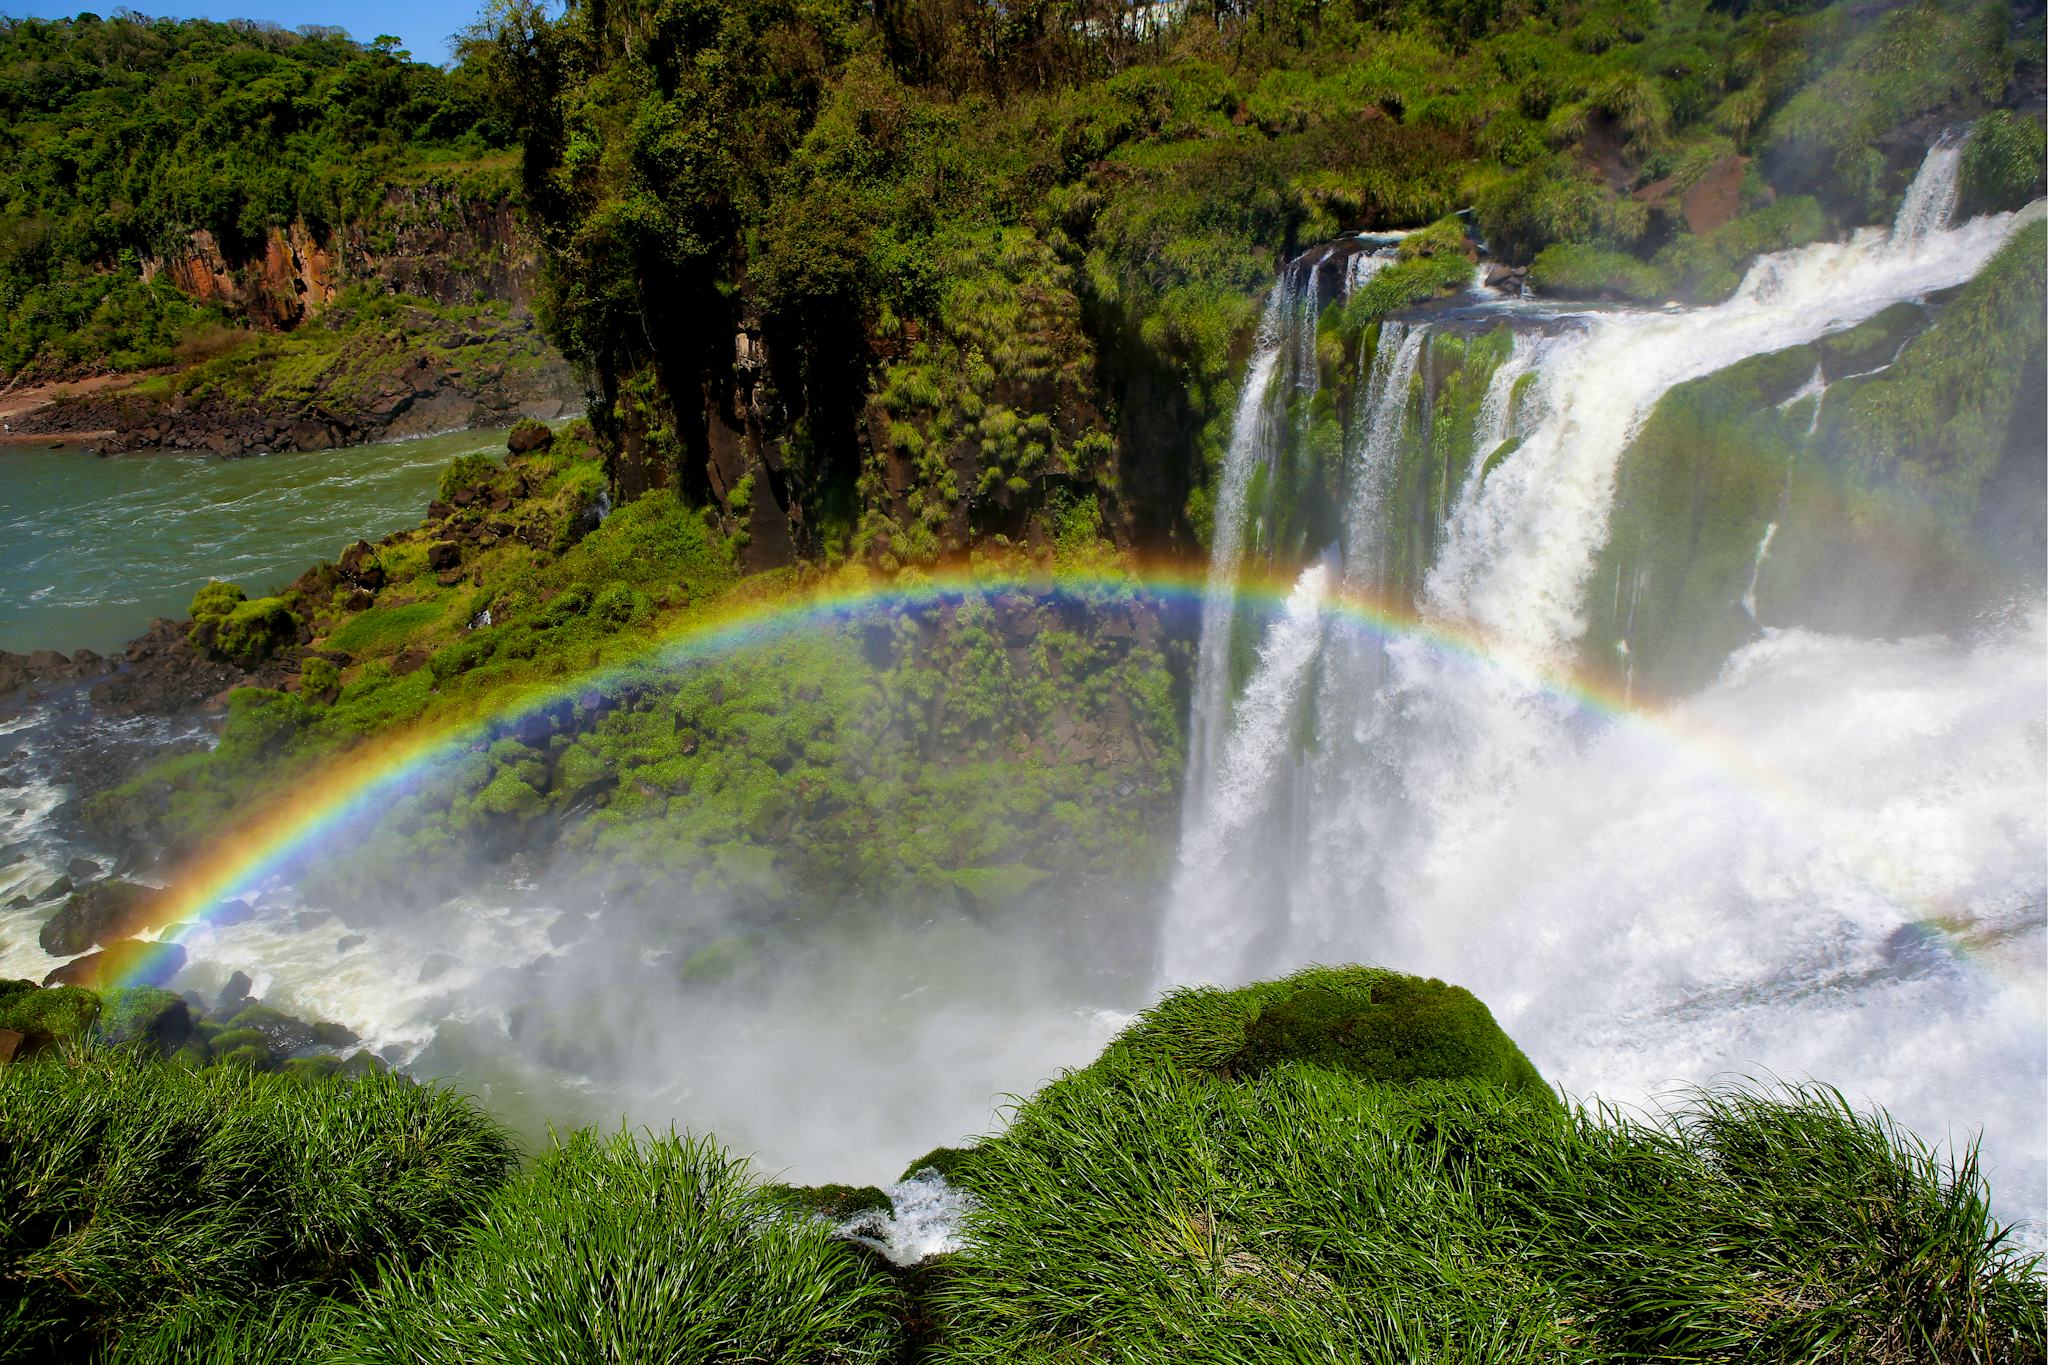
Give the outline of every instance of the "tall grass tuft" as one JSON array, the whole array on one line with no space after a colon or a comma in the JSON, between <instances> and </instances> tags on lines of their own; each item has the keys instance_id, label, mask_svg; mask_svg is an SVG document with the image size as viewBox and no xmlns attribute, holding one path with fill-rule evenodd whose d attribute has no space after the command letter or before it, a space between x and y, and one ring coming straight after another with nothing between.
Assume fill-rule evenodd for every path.
<instances>
[{"instance_id":1,"label":"tall grass tuft","mask_svg":"<svg viewBox=\"0 0 2048 1365\"><path fill-rule=\"evenodd\" d=\"M308 1081L228 1066L194 1071L120 1049L87 1049L66 1058L49 1055L0 1071L0 1352L0 1362L74 1358L122 1337L190 1334L229 1304L239 1313L289 1287L311 1294L347 1294L384 1264L406 1265L438 1248L509 1174L515 1154L506 1130L454 1093L383 1075Z\"/></svg>"},{"instance_id":2,"label":"tall grass tuft","mask_svg":"<svg viewBox=\"0 0 2048 1365\"><path fill-rule=\"evenodd\" d=\"M423 1269L394 1265L360 1308L343 1316L337 1357L364 1365L471 1365L475 1362L796 1362L894 1361L901 1346L895 1286L859 1249L838 1240L816 1219L790 1217L773 1194L750 1182L745 1161L730 1157L709 1140L671 1135L638 1142L629 1132L601 1138L583 1130L569 1137L503 1190L450 1252Z\"/></svg>"}]
</instances>

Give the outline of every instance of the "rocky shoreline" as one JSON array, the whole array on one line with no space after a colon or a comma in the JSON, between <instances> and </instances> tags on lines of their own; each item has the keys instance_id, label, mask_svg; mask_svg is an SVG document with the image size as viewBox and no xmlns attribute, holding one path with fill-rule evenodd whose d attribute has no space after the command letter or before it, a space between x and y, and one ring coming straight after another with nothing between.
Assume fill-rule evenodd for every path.
<instances>
[{"instance_id":1,"label":"rocky shoreline","mask_svg":"<svg viewBox=\"0 0 2048 1365\"><path fill-rule=\"evenodd\" d=\"M585 395L570 366L541 339L531 316L520 313L502 332L435 336L436 344L397 344L385 337L351 339L347 365L337 365L335 381L317 386L310 395L230 394L199 385L181 390L178 376L166 384L105 387L76 397L60 396L12 414L8 436L13 439L89 444L99 455L152 450L208 453L231 459L287 451L323 450L460 429L508 426L523 418L554 419L580 411ZM455 351L490 342L505 352L482 366L466 363Z\"/></svg>"}]
</instances>

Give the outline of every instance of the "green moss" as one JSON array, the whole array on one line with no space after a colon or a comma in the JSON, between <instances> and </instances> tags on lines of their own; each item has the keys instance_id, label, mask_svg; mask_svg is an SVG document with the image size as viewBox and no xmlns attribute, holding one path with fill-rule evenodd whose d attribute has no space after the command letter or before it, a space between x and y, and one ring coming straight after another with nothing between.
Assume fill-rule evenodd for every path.
<instances>
[{"instance_id":1,"label":"green moss","mask_svg":"<svg viewBox=\"0 0 2048 1365\"><path fill-rule=\"evenodd\" d=\"M194 623L189 638L195 646L247 669L256 666L277 649L295 642L300 623L285 598L271 597L247 600L243 590L235 585L212 581L195 595L190 608Z\"/></svg>"},{"instance_id":2,"label":"green moss","mask_svg":"<svg viewBox=\"0 0 2048 1365\"><path fill-rule=\"evenodd\" d=\"M1371 1081L1400 1084L1428 1080L1478 1080L1536 1096L1550 1093L1535 1069L1496 1024L1487 1008L1468 992L1432 978L1394 977L1375 982L1362 992L1347 983L1299 982L1292 992L1266 1003L1245 1027L1243 1048L1223 1064L1230 1073L1255 1075L1282 1065L1302 1063L1345 1071Z\"/></svg>"},{"instance_id":3,"label":"green moss","mask_svg":"<svg viewBox=\"0 0 2048 1365\"><path fill-rule=\"evenodd\" d=\"M762 1195L773 1203L801 1215L822 1218L834 1223L842 1223L866 1213L894 1214L893 1203L885 1192L873 1186L855 1187L842 1184L829 1184L817 1186L767 1185L761 1188Z\"/></svg>"},{"instance_id":4,"label":"green moss","mask_svg":"<svg viewBox=\"0 0 2048 1365\"><path fill-rule=\"evenodd\" d=\"M139 1042L178 1042L190 1028L190 1010L181 998L168 990L152 987L131 987L103 992L96 1032L103 1041L115 1044Z\"/></svg>"},{"instance_id":5,"label":"green moss","mask_svg":"<svg viewBox=\"0 0 2048 1365\"><path fill-rule=\"evenodd\" d=\"M368 609L355 616L326 639L327 647L361 657L391 654L403 647L413 634L441 619L446 609L438 602L419 602L398 606Z\"/></svg>"},{"instance_id":6,"label":"green moss","mask_svg":"<svg viewBox=\"0 0 2048 1365\"><path fill-rule=\"evenodd\" d=\"M1625 253L1577 243L1560 243L1545 248L1531 264L1529 277L1531 285L1545 294L1564 296L1615 296L1649 303L1670 296L1669 282L1658 269Z\"/></svg>"},{"instance_id":7,"label":"green moss","mask_svg":"<svg viewBox=\"0 0 2048 1365\"><path fill-rule=\"evenodd\" d=\"M77 986L58 986L20 991L0 1001L0 1027L25 1034L46 1036L62 1040L83 1038L98 1017L101 1006L100 998L93 992Z\"/></svg>"},{"instance_id":8,"label":"green moss","mask_svg":"<svg viewBox=\"0 0 2048 1365\"><path fill-rule=\"evenodd\" d=\"M907 1164L899 1180L908 1181L927 1171L935 1172L950 1184L971 1186L978 1148L971 1146L960 1147L939 1146Z\"/></svg>"},{"instance_id":9,"label":"green moss","mask_svg":"<svg viewBox=\"0 0 2048 1365\"><path fill-rule=\"evenodd\" d=\"M2044 173L2048 173L2048 134L2036 116L2000 108L1983 116L1973 127L1964 148L1960 170L1957 215L1962 216L2016 209L2044 192Z\"/></svg>"}]
</instances>

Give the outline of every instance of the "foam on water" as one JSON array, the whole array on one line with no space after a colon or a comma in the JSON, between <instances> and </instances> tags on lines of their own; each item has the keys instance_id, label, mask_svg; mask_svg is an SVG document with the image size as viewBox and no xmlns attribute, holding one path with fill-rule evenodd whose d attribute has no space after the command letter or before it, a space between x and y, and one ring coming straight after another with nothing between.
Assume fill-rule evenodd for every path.
<instances>
[{"instance_id":1,"label":"foam on water","mask_svg":"<svg viewBox=\"0 0 2048 1365\"><path fill-rule=\"evenodd\" d=\"M926 1168L885 1189L892 1202L893 1214L863 1213L839 1226L838 1234L875 1249L896 1265L910 1267L937 1255L960 1250L965 1244L961 1234L961 1224L974 1205L967 1192L950 1185L936 1169Z\"/></svg>"}]
</instances>

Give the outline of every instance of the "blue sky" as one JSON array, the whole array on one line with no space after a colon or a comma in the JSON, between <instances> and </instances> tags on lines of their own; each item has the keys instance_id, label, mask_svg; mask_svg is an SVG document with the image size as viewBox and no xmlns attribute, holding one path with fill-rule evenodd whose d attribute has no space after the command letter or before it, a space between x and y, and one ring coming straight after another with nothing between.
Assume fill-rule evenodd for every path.
<instances>
[{"instance_id":1,"label":"blue sky","mask_svg":"<svg viewBox=\"0 0 2048 1365\"><path fill-rule=\"evenodd\" d=\"M470 24L481 11L483 0L204 0L156 4L127 0L127 7L149 16L194 17L222 20L241 18L274 22L288 28L314 23L344 28L355 39L366 42L381 34L395 34L416 59L444 64L450 60L449 40L458 30ZM0 0L0 14L18 17L69 17L86 8L105 17L121 6L120 0L50 3L45 0Z\"/></svg>"}]
</instances>

